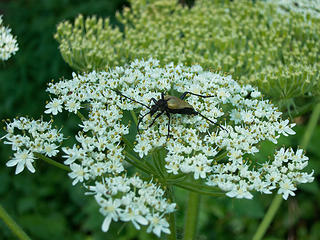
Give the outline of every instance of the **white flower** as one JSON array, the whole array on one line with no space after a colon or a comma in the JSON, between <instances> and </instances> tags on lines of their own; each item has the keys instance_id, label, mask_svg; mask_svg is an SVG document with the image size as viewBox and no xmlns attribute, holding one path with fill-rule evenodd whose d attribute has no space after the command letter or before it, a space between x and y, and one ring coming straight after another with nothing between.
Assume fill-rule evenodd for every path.
<instances>
[{"instance_id":1,"label":"white flower","mask_svg":"<svg viewBox=\"0 0 320 240\"><path fill-rule=\"evenodd\" d=\"M46 156L51 157L57 155L57 153L60 151L56 149L59 147L55 144L45 143L43 144L44 148L43 150Z\"/></svg>"},{"instance_id":2,"label":"white flower","mask_svg":"<svg viewBox=\"0 0 320 240\"><path fill-rule=\"evenodd\" d=\"M46 105L46 108L48 108L45 112L45 113L50 114L50 113L57 116L58 112L62 112L62 101L63 100L55 99L53 100Z\"/></svg>"},{"instance_id":3,"label":"white flower","mask_svg":"<svg viewBox=\"0 0 320 240\"><path fill-rule=\"evenodd\" d=\"M105 184L106 183L102 183L97 181L95 182L95 186L88 186L84 185L88 188L89 192L86 192L86 194L90 195L94 194L92 195L96 195L100 196L103 195L107 195L107 190Z\"/></svg>"},{"instance_id":4,"label":"white flower","mask_svg":"<svg viewBox=\"0 0 320 240\"><path fill-rule=\"evenodd\" d=\"M287 200L287 199L289 195L294 196L296 195L294 194L296 193L292 192L296 190L296 188L290 179L286 178L284 179L279 183L280 187L278 191L278 194L282 194L284 199Z\"/></svg>"},{"instance_id":5,"label":"white flower","mask_svg":"<svg viewBox=\"0 0 320 240\"><path fill-rule=\"evenodd\" d=\"M255 91L251 92L251 97L254 98L259 98L261 95L262 94L258 91Z\"/></svg>"},{"instance_id":6,"label":"white flower","mask_svg":"<svg viewBox=\"0 0 320 240\"><path fill-rule=\"evenodd\" d=\"M78 147L74 145L72 149L70 148L63 147L62 150L68 155L64 155L63 158L68 158L64 162L65 165L69 165L73 163L75 160L79 159L83 159L85 155L85 151L83 149L77 148Z\"/></svg>"},{"instance_id":7,"label":"white flower","mask_svg":"<svg viewBox=\"0 0 320 240\"><path fill-rule=\"evenodd\" d=\"M121 220L127 222L127 221L131 221L134 225L137 230L140 230L140 228L139 224L143 225L147 225L148 223L147 219L141 215L141 214L138 208L135 208L127 207L121 215Z\"/></svg>"},{"instance_id":8,"label":"white flower","mask_svg":"<svg viewBox=\"0 0 320 240\"><path fill-rule=\"evenodd\" d=\"M295 126L295 124L292 124L288 125L289 121L288 119L280 122L276 125L276 129L279 134L283 134L285 136L292 135L296 133L292 130L293 129L291 128Z\"/></svg>"},{"instance_id":9,"label":"white flower","mask_svg":"<svg viewBox=\"0 0 320 240\"><path fill-rule=\"evenodd\" d=\"M33 153L27 150L23 150L23 151L15 153L14 154L14 158L6 163L6 166L11 167L15 166L17 165L16 169L15 174L18 174L23 171L25 166L26 166L29 171L33 173L35 172L35 170L32 164L34 162L34 158Z\"/></svg>"},{"instance_id":10,"label":"white flower","mask_svg":"<svg viewBox=\"0 0 320 240\"><path fill-rule=\"evenodd\" d=\"M120 206L121 204L120 200L117 199L113 200L110 198L107 200L103 198L99 195L95 195L96 200L97 202L100 206L100 212L105 218L102 225L102 230L103 232L107 232L109 229L109 225L110 227L111 220L116 221L118 221L121 210Z\"/></svg>"},{"instance_id":11,"label":"white flower","mask_svg":"<svg viewBox=\"0 0 320 240\"><path fill-rule=\"evenodd\" d=\"M237 124L241 122L242 120L242 116L241 112L238 111L240 110L234 109L233 109L230 114L230 119L236 123L234 124Z\"/></svg>"},{"instance_id":12,"label":"white flower","mask_svg":"<svg viewBox=\"0 0 320 240\"><path fill-rule=\"evenodd\" d=\"M244 110L240 112L241 116L241 118L245 123L249 124L253 122L254 120L254 116L252 115L252 111L248 110Z\"/></svg>"},{"instance_id":13,"label":"white flower","mask_svg":"<svg viewBox=\"0 0 320 240\"><path fill-rule=\"evenodd\" d=\"M143 181L137 176L132 177L120 176L105 178L102 183L97 181L94 186L86 186L90 192L86 194L95 194L95 198L100 207L100 212L105 218L102 227L102 231L108 231L111 221L117 221L119 220L128 222L129 220L138 229L140 229L140 225L148 225L149 223L148 229L153 230L155 234L160 235L161 232L170 233L169 229L167 227L169 226L163 215L175 211L176 203L168 203L166 199L163 197L164 191L159 187L152 183L152 181L148 182ZM153 216L155 217L151 219L151 212L155 211L158 213ZM112 199L113 196L120 196L120 198ZM158 216L160 212L162 215Z\"/></svg>"},{"instance_id":14,"label":"white flower","mask_svg":"<svg viewBox=\"0 0 320 240\"><path fill-rule=\"evenodd\" d=\"M69 177L73 179L72 185L75 185L79 182L83 182L85 180L89 179L88 168L84 168L80 165L73 163L70 166L70 170L71 168L72 172L68 173Z\"/></svg>"},{"instance_id":15,"label":"white flower","mask_svg":"<svg viewBox=\"0 0 320 240\"><path fill-rule=\"evenodd\" d=\"M167 234L170 234L170 231L168 221L167 223L166 219L159 215L159 213L156 213L152 215L148 215L147 218L148 219L150 223L147 229L147 232L152 232L159 237L161 236L161 232L163 232Z\"/></svg>"},{"instance_id":16,"label":"white flower","mask_svg":"<svg viewBox=\"0 0 320 240\"><path fill-rule=\"evenodd\" d=\"M73 100L69 100L71 101L67 101L65 105L67 106L65 106L66 110L68 110L70 112L77 113L77 111L81 108L80 104L81 103Z\"/></svg>"},{"instance_id":17,"label":"white flower","mask_svg":"<svg viewBox=\"0 0 320 240\"><path fill-rule=\"evenodd\" d=\"M226 195L230 197L243 198L250 199L254 196L248 191L248 186L246 182L244 181L240 181L240 185L234 185L232 190L227 193Z\"/></svg>"}]
</instances>

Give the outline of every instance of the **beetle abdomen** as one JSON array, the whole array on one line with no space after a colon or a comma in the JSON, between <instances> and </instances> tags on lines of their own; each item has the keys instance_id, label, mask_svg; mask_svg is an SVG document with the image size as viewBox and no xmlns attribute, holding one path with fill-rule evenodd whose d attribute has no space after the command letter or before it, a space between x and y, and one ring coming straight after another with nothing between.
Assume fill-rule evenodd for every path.
<instances>
[{"instance_id":1,"label":"beetle abdomen","mask_svg":"<svg viewBox=\"0 0 320 240\"><path fill-rule=\"evenodd\" d=\"M177 113L189 115L195 115L199 114L192 108L188 108L176 109L170 109L169 107L168 111L169 113L173 113L173 114Z\"/></svg>"}]
</instances>

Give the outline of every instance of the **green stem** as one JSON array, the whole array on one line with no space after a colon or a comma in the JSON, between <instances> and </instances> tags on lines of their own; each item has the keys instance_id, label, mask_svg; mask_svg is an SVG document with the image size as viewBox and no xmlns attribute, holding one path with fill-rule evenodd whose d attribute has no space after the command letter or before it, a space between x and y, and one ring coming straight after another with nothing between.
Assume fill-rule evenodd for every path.
<instances>
[{"instance_id":1,"label":"green stem","mask_svg":"<svg viewBox=\"0 0 320 240\"><path fill-rule=\"evenodd\" d=\"M309 121L307 127L306 131L302 139L301 143L301 147L305 149L307 146L311 138L318 121L320 114L320 103L316 105L312 113Z\"/></svg>"},{"instance_id":2,"label":"green stem","mask_svg":"<svg viewBox=\"0 0 320 240\"><path fill-rule=\"evenodd\" d=\"M189 196L187 206L186 217L184 231L184 240L194 240L196 233L198 220L198 216L200 203L200 196L198 193L190 192L189 191Z\"/></svg>"},{"instance_id":3,"label":"green stem","mask_svg":"<svg viewBox=\"0 0 320 240\"><path fill-rule=\"evenodd\" d=\"M263 237L267 229L271 223L275 215L283 200L281 195L277 195L273 200L267 212L254 235L253 240L261 240ZM320 104L317 104L314 109L312 113L305 132L301 142L301 147L305 149L306 149L309 142L316 126L320 115Z\"/></svg>"},{"instance_id":4,"label":"green stem","mask_svg":"<svg viewBox=\"0 0 320 240\"><path fill-rule=\"evenodd\" d=\"M165 172L164 174L160 165L161 163L160 164L161 159L160 161L160 156L158 150L159 149L154 149L152 153L152 159L154 163L156 169L159 174L163 179L165 175Z\"/></svg>"},{"instance_id":5,"label":"green stem","mask_svg":"<svg viewBox=\"0 0 320 240\"><path fill-rule=\"evenodd\" d=\"M136 126L137 126L138 122L137 116L136 115L134 111L132 109L130 112Z\"/></svg>"},{"instance_id":6,"label":"green stem","mask_svg":"<svg viewBox=\"0 0 320 240\"><path fill-rule=\"evenodd\" d=\"M18 239L23 240L31 240L31 239L23 230L10 216L2 206L0 203L0 217L8 227L18 238Z\"/></svg>"},{"instance_id":7,"label":"green stem","mask_svg":"<svg viewBox=\"0 0 320 240\"><path fill-rule=\"evenodd\" d=\"M178 239L176 237L176 227L175 216L175 212L173 212L169 214L169 223L170 233L171 231L170 235L168 235L167 239L170 240L174 240ZM167 191L168 193L168 197L172 203L173 202L174 202L173 190L172 187L169 187Z\"/></svg>"},{"instance_id":8,"label":"green stem","mask_svg":"<svg viewBox=\"0 0 320 240\"><path fill-rule=\"evenodd\" d=\"M67 171L71 171L69 167L65 165L55 161L50 158L43 155L39 153L33 153L35 157L36 157L43 160L48 163L54 166L64 170Z\"/></svg>"},{"instance_id":9,"label":"green stem","mask_svg":"<svg viewBox=\"0 0 320 240\"><path fill-rule=\"evenodd\" d=\"M188 182L183 183L189 187L192 187L200 190L215 191L221 191L218 187L214 187L206 185L202 183L197 183L186 181ZM225 193L221 193L224 195L225 195Z\"/></svg>"},{"instance_id":10,"label":"green stem","mask_svg":"<svg viewBox=\"0 0 320 240\"><path fill-rule=\"evenodd\" d=\"M149 167L149 166L145 164L140 160L133 155L128 152L129 151L123 150L123 154L124 153L126 157L125 160L131 164L135 167L146 173L156 176L158 176L154 170Z\"/></svg>"},{"instance_id":11,"label":"green stem","mask_svg":"<svg viewBox=\"0 0 320 240\"><path fill-rule=\"evenodd\" d=\"M224 193L216 192L209 191L198 188L194 188L194 187L187 186L184 184L179 183L175 182L176 183L171 183L174 185L181 188L198 194L201 194L217 197L226 195Z\"/></svg>"},{"instance_id":12,"label":"green stem","mask_svg":"<svg viewBox=\"0 0 320 240\"><path fill-rule=\"evenodd\" d=\"M147 161L143 161L143 160L136 157L135 154L131 154L127 151L125 151L125 154L129 154L130 155L129 157L131 161L133 160L138 163L140 164L141 163L145 165L142 167L149 169L152 173L156 172L155 168ZM123 136L122 139L122 140L130 149L130 150L134 152L134 146L127 138Z\"/></svg>"},{"instance_id":13,"label":"green stem","mask_svg":"<svg viewBox=\"0 0 320 240\"><path fill-rule=\"evenodd\" d=\"M226 157L227 156L227 152L225 152L219 155L215 158L213 159L217 162Z\"/></svg>"},{"instance_id":14,"label":"green stem","mask_svg":"<svg viewBox=\"0 0 320 240\"><path fill-rule=\"evenodd\" d=\"M77 114L79 118L83 121L87 120L86 119L83 114L82 115L80 111L77 111Z\"/></svg>"},{"instance_id":15,"label":"green stem","mask_svg":"<svg viewBox=\"0 0 320 240\"><path fill-rule=\"evenodd\" d=\"M253 235L253 240L261 240L264 235L266 231L274 217L282 202L282 195L276 195L273 200L267 212L264 217L262 222L260 223L259 227L256 232L254 236Z\"/></svg>"}]
</instances>

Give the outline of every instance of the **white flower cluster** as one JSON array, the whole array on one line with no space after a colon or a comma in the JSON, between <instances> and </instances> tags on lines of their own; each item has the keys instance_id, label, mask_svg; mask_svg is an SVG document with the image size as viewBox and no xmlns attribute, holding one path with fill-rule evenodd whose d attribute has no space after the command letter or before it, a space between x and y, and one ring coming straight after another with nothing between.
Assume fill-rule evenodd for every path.
<instances>
[{"instance_id":1,"label":"white flower cluster","mask_svg":"<svg viewBox=\"0 0 320 240\"><path fill-rule=\"evenodd\" d=\"M255 190L267 194L271 194L273 189L278 188L278 194L282 194L285 201L289 195L295 196L296 184L311 182L314 180L313 173L308 174L304 172L300 172L308 163L308 157L304 156L301 148L295 153L291 148L287 149L282 148L275 153L274 160L270 162L261 163L262 167L255 170L251 169L249 165L236 166L233 164L226 165L219 164L215 166L215 171L220 173L217 175L211 175L208 179L207 184L213 186L217 186L225 191L228 191L227 196L241 198L252 198L252 194L247 190ZM230 174L235 171L240 171L237 175ZM239 184L235 186L234 182L239 182Z\"/></svg>"},{"instance_id":2,"label":"white flower cluster","mask_svg":"<svg viewBox=\"0 0 320 240\"><path fill-rule=\"evenodd\" d=\"M121 123L122 115L122 111L117 102L121 104L122 99L113 91L110 88L112 83L104 75L108 73L98 74L94 72L84 76L73 74L73 80L61 81L55 84L51 84L47 91L59 97L53 99L46 105L47 109L44 113L50 113L55 115L65 109L70 112L77 113L79 109L86 104L89 104L89 112L87 118L83 120L80 126L82 129L75 138L81 145L70 148L62 148L65 153L64 158L66 158L64 164L69 165L72 171L68 174L73 180L73 185L83 181L85 187L91 181L95 181L96 185L87 188L95 191L95 198L101 207L101 213L105 216L105 220L102 226L102 231L108 231L111 220L116 221L131 221L137 229L140 229L139 224L144 225L149 225L146 231L151 232L160 237L161 232L170 233L168 221L166 220L165 215L175 210L175 203L169 204L168 199L164 197L164 191L151 182L147 183L142 181L139 177L122 177L117 175L125 171L123 163L125 156L123 152L124 148L121 144L122 137L129 133L129 127ZM120 198L118 193L122 193Z\"/></svg>"},{"instance_id":3,"label":"white flower cluster","mask_svg":"<svg viewBox=\"0 0 320 240\"><path fill-rule=\"evenodd\" d=\"M88 188L95 196L96 200L100 206L100 212L105 218L102 227L102 231L108 231L111 221L111 220L116 221L120 220L126 222L131 221L138 231L141 225L149 225L146 232L152 232L160 238L161 232L169 234L170 232L168 223L164 216L165 214L174 212L175 210L176 203L168 203L164 197L165 193L161 188L157 187L151 182L142 181L139 177L136 176L129 178L125 176L112 177L104 178L104 182L95 182L95 186L89 186ZM122 197L112 198L117 195Z\"/></svg>"},{"instance_id":4,"label":"white flower cluster","mask_svg":"<svg viewBox=\"0 0 320 240\"><path fill-rule=\"evenodd\" d=\"M195 179L203 179L209 186L217 186L227 192L227 196L241 198L252 198L251 190L269 194L275 188L286 199L296 189L295 184L314 181L312 175L301 172L308 162L301 149L295 153L291 150L282 149L276 153L273 161L252 162L245 160L259 151L256 144L266 140L276 143L281 134L286 136L296 133L291 129L294 125L280 118L282 114L267 100L263 100L259 91L249 85L241 86L229 76L223 76L216 73L203 71L200 66L187 66L170 64L161 69L158 60L150 59L132 62L128 67L117 67L106 72L93 72L81 75L73 74L73 79L50 84L48 91L55 96L47 106L46 113L56 114L64 109L75 113L82 108L89 109L89 113L82 117L81 129L76 138L80 145L72 148L63 148L66 159L65 163L71 167L70 177L74 179L73 184L83 181L86 186L88 181L96 181L96 199L102 208L101 213L107 216L102 230L107 230L111 220L130 221L122 215L130 211L132 221L135 226L147 224L147 218L150 230L152 222L149 217L149 206L156 206L145 200L141 201L148 210L142 211L142 205L136 206L137 196L131 192L138 178L118 177L120 173L125 173L123 161L127 159L125 147L135 151L142 161L146 161L154 148L163 146L167 153L164 160L167 174L192 174ZM157 112L152 118L146 105L155 103L151 99L160 99L162 93L179 97L184 91L211 97L202 98L188 93L185 101L201 114L191 115L171 114L170 129L170 138L168 138L168 116L162 113L152 125ZM129 127L123 122L123 112L129 111L138 113L146 116L140 120L140 132L132 144L125 144L126 135L129 134ZM166 219L162 217L166 212L159 205L158 218L155 222L162 223L160 230L152 230L155 234L160 235L161 231L168 232ZM119 199L114 199L113 191L124 193ZM122 202L127 198L132 200L135 207ZM201 115L222 126L212 124ZM153 189L159 189L152 183L147 183ZM166 205L167 199L163 198L160 202ZM139 198L147 195L138 194ZM146 188L141 185L141 191ZM157 195L151 197L158 199Z\"/></svg>"},{"instance_id":5,"label":"white flower cluster","mask_svg":"<svg viewBox=\"0 0 320 240\"><path fill-rule=\"evenodd\" d=\"M2 25L2 15L0 15L0 59L4 61L5 61L7 60L19 50L17 42L15 38L11 33L11 29Z\"/></svg>"},{"instance_id":6,"label":"white flower cluster","mask_svg":"<svg viewBox=\"0 0 320 240\"><path fill-rule=\"evenodd\" d=\"M35 171L33 164L35 158L34 153L38 153L43 154L49 157L56 156L59 151L58 148L63 139L63 135L56 129L52 129L51 122L47 122L40 120L31 120L25 117L21 117L12 121L14 122L7 123L6 128L7 134L0 139L7 139L3 142L12 146L12 150L16 152L13 158L7 162L6 166L11 167L16 166L16 170L15 173L18 174L23 171L26 166L30 172L34 173Z\"/></svg>"},{"instance_id":7,"label":"white flower cluster","mask_svg":"<svg viewBox=\"0 0 320 240\"><path fill-rule=\"evenodd\" d=\"M280 7L278 10L283 13L287 12L285 11L290 11L299 13L305 16L309 15L312 17L316 18L320 18L320 0L267 0L267 2L274 4Z\"/></svg>"}]
</instances>

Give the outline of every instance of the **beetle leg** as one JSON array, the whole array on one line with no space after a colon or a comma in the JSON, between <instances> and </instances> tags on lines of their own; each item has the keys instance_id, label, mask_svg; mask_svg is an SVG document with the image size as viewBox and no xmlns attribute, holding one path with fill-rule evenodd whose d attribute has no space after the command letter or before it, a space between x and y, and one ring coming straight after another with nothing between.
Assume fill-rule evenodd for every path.
<instances>
[{"instance_id":1,"label":"beetle leg","mask_svg":"<svg viewBox=\"0 0 320 240\"><path fill-rule=\"evenodd\" d=\"M188 92L184 92L180 97L181 101L182 100L187 96L185 95L189 94L201 97L205 98L212 97L217 97L215 96L208 96L197 94L190 92L186 91Z\"/></svg>"},{"instance_id":2,"label":"beetle leg","mask_svg":"<svg viewBox=\"0 0 320 240\"><path fill-rule=\"evenodd\" d=\"M200 113L198 112L196 112L196 113L208 121L212 124L218 126L224 130L226 130L226 129L217 123L214 122Z\"/></svg>"},{"instance_id":3,"label":"beetle leg","mask_svg":"<svg viewBox=\"0 0 320 240\"><path fill-rule=\"evenodd\" d=\"M150 110L149 112L148 112L145 114L140 118L139 118L137 126L137 132L140 134L139 126L143 118L151 112Z\"/></svg>"},{"instance_id":4,"label":"beetle leg","mask_svg":"<svg viewBox=\"0 0 320 240\"><path fill-rule=\"evenodd\" d=\"M167 140L169 138L170 134L170 121L171 117L169 112L166 112L166 114L168 117L168 129Z\"/></svg>"},{"instance_id":5,"label":"beetle leg","mask_svg":"<svg viewBox=\"0 0 320 240\"><path fill-rule=\"evenodd\" d=\"M158 114L156 116L153 120L152 123L147 127L150 127L154 124L156 119L160 117L164 112L163 110L162 112L161 112Z\"/></svg>"},{"instance_id":6,"label":"beetle leg","mask_svg":"<svg viewBox=\"0 0 320 240\"><path fill-rule=\"evenodd\" d=\"M151 97L150 102L153 101L157 106L158 101L154 98L152 98Z\"/></svg>"}]
</instances>

